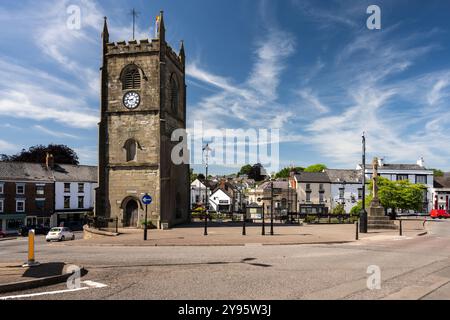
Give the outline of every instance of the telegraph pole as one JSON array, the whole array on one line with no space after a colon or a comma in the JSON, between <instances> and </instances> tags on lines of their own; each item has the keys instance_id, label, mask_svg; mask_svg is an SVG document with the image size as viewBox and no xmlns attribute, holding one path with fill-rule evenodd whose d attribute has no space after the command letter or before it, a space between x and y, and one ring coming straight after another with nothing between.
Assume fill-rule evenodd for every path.
<instances>
[{"instance_id":1,"label":"telegraph pole","mask_svg":"<svg viewBox=\"0 0 450 320\"><path fill-rule=\"evenodd\" d=\"M206 188L206 201L205 206L206 212L205 217L204 232L204 236L207 236L208 234L208 227L209 207L209 203L208 184L208 168L209 152L212 149L208 146L210 145L208 143L203 150L205 152L206 152L205 158L206 170L205 184Z\"/></svg>"}]
</instances>

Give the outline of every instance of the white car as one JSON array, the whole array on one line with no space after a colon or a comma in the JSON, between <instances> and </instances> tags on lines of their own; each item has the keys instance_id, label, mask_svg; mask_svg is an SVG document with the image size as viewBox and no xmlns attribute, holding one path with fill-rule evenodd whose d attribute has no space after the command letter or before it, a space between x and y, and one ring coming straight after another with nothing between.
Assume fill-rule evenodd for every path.
<instances>
[{"instance_id":1,"label":"white car","mask_svg":"<svg viewBox=\"0 0 450 320\"><path fill-rule=\"evenodd\" d=\"M46 237L46 242L54 241L76 240L75 239L75 235L69 228L63 227L55 227L57 228L52 228L49 232Z\"/></svg>"}]
</instances>

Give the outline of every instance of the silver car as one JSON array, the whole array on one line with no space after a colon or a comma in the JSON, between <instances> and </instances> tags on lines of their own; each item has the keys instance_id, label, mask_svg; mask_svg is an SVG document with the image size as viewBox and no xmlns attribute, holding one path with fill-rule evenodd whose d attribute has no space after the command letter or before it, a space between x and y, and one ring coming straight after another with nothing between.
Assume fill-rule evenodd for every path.
<instances>
[{"instance_id":1,"label":"silver car","mask_svg":"<svg viewBox=\"0 0 450 320\"><path fill-rule=\"evenodd\" d=\"M75 235L69 228L65 227L55 227L57 228L52 228L49 232L46 237L46 241L48 242L53 241L58 241L75 240Z\"/></svg>"}]
</instances>

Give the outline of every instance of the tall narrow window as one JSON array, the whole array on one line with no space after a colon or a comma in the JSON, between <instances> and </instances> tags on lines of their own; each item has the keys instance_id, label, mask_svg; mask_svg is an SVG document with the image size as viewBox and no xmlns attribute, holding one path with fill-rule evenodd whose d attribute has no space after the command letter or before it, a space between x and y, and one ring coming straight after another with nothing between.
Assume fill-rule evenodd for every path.
<instances>
[{"instance_id":1,"label":"tall narrow window","mask_svg":"<svg viewBox=\"0 0 450 320\"><path fill-rule=\"evenodd\" d=\"M122 78L123 91L124 90L140 89L141 85L141 75L137 66L133 65L130 65L125 69Z\"/></svg>"},{"instance_id":2,"label":"tall narrow window","mask_svg":"<svg viewBox=\"0 0 450 320\"><path fill-rule=\"evenodd\" d=\"M176 78L177 77L173 74L170 81L171 99L171 107L173 112L176 113L177 113L179 104L179 89L178 84Z\"/></svg>"},{"instance_id":3,"label":"tall narrow window","mask_svg":"<svg viewBox=\"0 0 450 320\"><path fill-rule=\"evenodd\" d=\"M126 142L124 147L126 151L126 160L127 162L136 161L137 151L137 143L135 140L131 139Z\"/></svg>"}]
</instances>

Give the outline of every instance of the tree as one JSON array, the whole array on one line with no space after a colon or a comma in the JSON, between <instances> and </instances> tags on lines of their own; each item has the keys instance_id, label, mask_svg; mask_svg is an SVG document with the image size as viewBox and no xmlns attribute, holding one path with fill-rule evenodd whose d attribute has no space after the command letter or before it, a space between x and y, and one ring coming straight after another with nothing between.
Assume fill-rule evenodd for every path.
<instances>
[{"instance_id":1,"label":"tree","mask_svg":"<svg viewBox=\"0 0 450 320\"><path fill-rule=\"evenodd\" d=\"M314 173L315 172L323 172L326 168L327 170L327 166L323 164L315 164L310 166L303 170L306 172Z\"/></svg>"},{"instance_id":2,"label":"tree","mask_svg":"<svg viewBox=\"0 0 450 320\"><path fill-rule=\"evenodd\" d=\"M362 209L362 200L361 200L351 209L350 214L353 215L359 215ZM373 196L371 195L367 195L365 201L365 206L367 212L373 198Z\"/></svg>"},{"instance_id":3,"label":"tree","mask_svg":"<svg viewBox=\"0 0 450 320\"><path fill-rule=\"evenodd\" d=\"M338 204L337 206L333 208L332 213L334 215L344 215L346 214L345 207L343 204Z\"/></svg>"},{"instance_id":4,"label":"tree","mask_svg":"<svg viewBox=\"0 0 450 320\"><path fill-rule=\"evenodd\" d=\"M413 210L418 211L422 209L423 201L423 193L426 188L423 184L412 184L409 180L393 181L382 177L378 177L378 196L382 205L386 210L391 209L391 217L395 219L397 210ZM370 184L370 188L373 189L373 180Z\"/></svg>"},{"instance_id":5,"label":"tree","mask_svg":"<svg viewBox=\"0 0 450 320\"><path fill-rule=\"evenodd\" d=\"M47 146L39 145L30 147L28 150L24 149L19 153L15 155L9 156L2 156L2 161L22 162L41 163L45 163L47 153L53 154L54 159L54 163L63 164L79 165L79 160L78 156L75 151L66 145L61 145L51 144Z\"/></svg>"},{"instance_id":6,"label":"tree","mask_svg":"<svg viewBox=\"0 0 450 320\"><path fill-rule=\"evenodd\" d=\"M194 171L191 167L190 172L190 179L191 183L195 181L198 177L198 174L194 173Z\"/></svg>"},{"instance_id":7,"label":"tree","mask_svg":"<svg viewBox=\"0 0 450 320\"><path fill-rule=\"evenodd\" d=\"M435 178L436 177L442 177L444 176L444 172L442 170L438 169L430 169L433 170Z\"/></svg>"},{"instance_id":8,"label":"tree","mask_svg":"<svg viewBox=\"0 0 450 320\"><path fill-rule=\"evenodd\" d=\"M243 166L240 170L238 174L239 176L242 175L247 175L247 176L251 173L252 167L250 164L246 164L248 165Z\"/></svg>"},{"instance_id":9,"label":"tree","mask_svg":"<svg viewBox=\"0 0 450 320\"><path fill-rule=\"evenodd\" d=\"M290 172L293 171L297 173L300 172L304 171L304 168L302 167L298 167L292 168L288 167L283 169L277 173L276 172L275 178L287 178L290 176Z\"/></svg>"}]
</instances>

